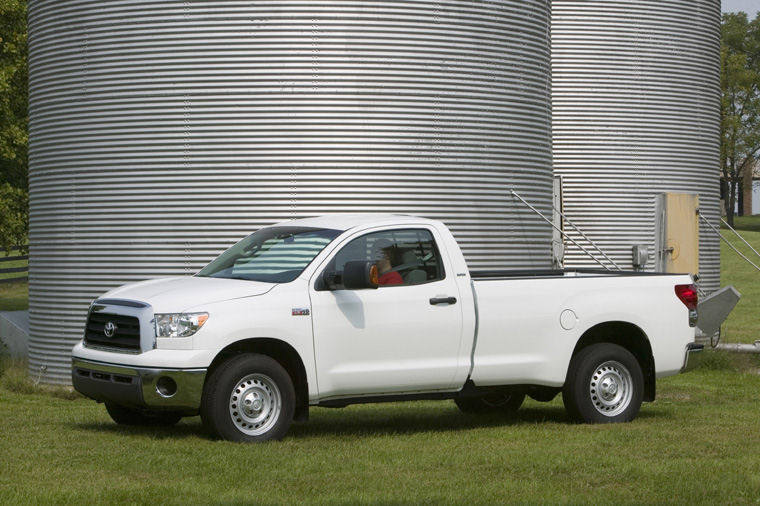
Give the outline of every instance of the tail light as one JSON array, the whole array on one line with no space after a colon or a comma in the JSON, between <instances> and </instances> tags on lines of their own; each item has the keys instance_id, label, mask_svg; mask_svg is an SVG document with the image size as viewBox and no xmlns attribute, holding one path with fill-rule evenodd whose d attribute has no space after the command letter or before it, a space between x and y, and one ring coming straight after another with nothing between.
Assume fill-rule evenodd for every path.
<instances>
[{"instance_id":1,"label":"tail light","mask_svg":"<svg viewBox=\"0 0 760 506\"><path fill-rule=\"evenodd\" d=\"M681 302L686 306L689 311L689 325L692 327L696 326L697 318L698 292L695 284L687 284L683 285L675 285L675 293Z\"/></svg>"},{"instance_id":2,"label":"tail light","mask_svg":"<svg viewBox=\"0 0 760 506\"><path fill-rule=\"evenodd\" d=\"M675 285L675 292L677 296L686 306L690 310L697 308L698 300L698 294L697 290L696 285L692 284L688 284L684 285Z\"/></svg>"}]
</instances>

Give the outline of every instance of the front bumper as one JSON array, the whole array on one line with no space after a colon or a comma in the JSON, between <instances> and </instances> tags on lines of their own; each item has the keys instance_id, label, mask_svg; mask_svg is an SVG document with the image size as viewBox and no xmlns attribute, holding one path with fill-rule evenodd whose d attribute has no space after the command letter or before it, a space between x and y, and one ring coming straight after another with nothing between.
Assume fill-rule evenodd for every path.
<instances>
[{"instance_id":1,"label":"front bumper","mask_svg":"<svg viewBox=\"0 0 760 506\"><path fill-rule=\"evenodd\" d=\"M701 363L702 359L702 354L704 350L704 345L695 343L689 343L686 348L686 352L683 366L680 372L687 372L694 369Z\"/></svg>"},{"instance_id":2,"label":"front bumper","mask_svg":"<svg viewBox=\"0 0 760 506\"><path fill-rule=\"evenodd\" d=\"M207 369L203 368L187 369L171 369L127 366L72 358L72 382L75 389L84 395L98 401L109 402L133 408L170 411L197 412L200 406L202 392Z\"/></svg>"}]
</instances>

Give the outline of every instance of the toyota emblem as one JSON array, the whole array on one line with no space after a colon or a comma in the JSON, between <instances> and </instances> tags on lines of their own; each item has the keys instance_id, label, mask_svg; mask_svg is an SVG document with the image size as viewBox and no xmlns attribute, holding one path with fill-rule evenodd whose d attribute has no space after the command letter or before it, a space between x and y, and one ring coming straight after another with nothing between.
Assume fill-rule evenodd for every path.
<instances>
[{"instance_id":1,"label":"toyota emblem","mask_svg":"<svg viewBox=\"0 0 760 506\"><path fill-rule=\"evenodd\" d=\"M115 324L109 320L104 327L104 335L109 338L113 337L117 328Z\"/></svg>"}]
</instances>

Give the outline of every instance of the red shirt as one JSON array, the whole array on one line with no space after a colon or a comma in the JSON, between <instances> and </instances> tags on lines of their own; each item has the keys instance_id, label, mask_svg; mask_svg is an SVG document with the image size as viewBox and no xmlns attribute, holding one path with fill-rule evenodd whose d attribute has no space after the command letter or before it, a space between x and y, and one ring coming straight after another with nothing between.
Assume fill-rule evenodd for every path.
<instances>
[{"instance_id":1,"label":"red shirt","mask_svg":"<svg viewBox=\"0 0 760 506\"><path fill-rule=\"evenodd\" d=\"M378 279L378 285L394 285L403 284L403 279L400 274L396 271L389 271L384 274L380 275Z\"/></svg>"}]
</instances>

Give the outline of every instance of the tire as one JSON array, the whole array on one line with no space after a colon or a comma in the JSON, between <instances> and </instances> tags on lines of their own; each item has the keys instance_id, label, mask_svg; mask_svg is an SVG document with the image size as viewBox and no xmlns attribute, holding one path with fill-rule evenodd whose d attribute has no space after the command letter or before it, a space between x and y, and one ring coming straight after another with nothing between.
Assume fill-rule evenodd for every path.
<instances>
[{"instance_id":1,"label":"tire","mask_svg":"<svg viewBox=\"0 0 760 506\"><path fill-rule=\"evenodd\" d=\"M258 354L248 353L231 358L216 367L207 381L203 393L200 411L203 424L212 436L234 442L258 442L283 439L293 420L295 409L295 392L292 380L286 370L276 361L268 356Z\"/></svg>"},{"instance_id":2,"label":"tire","mask_svg":"<svg viewBox=\"0 0 760 506\"><path fill-rule=\"evenodd\" d=\"M170 412L156 412L142 411L107 402L106 401L105 406L108 413L114 422L120 425L135 426L172 426L179 422L182 417L182 413Z\"/></svg>"},{"instance_id":3,"label":"tire","mask_svg":"<svg viewBox=\"0 0 760 506\"><path fill-rule=\"evenodd\" d=\"M629 422L637 416L642 403L644 386L642 369L636 358L626 348L610 343L598 343L583 349L571 360L565 385L563 389L563 402L568 413L574 421L590 423L608 423Z\"/></svg>"},{"instance_id":4,"label":"tire","mask_svg":"<svg viewBox=\"0 0 760 506\"><path fill-rule=\"evenodd\" d=\"M521 392L513 392L501 390L493 392L481 397L463 397L454 399L456 406L463 412L473 414L498 413L506 413L511 414L516 412L522 404L525 398L525 394Z\"/></svg>"}]
</instances>

